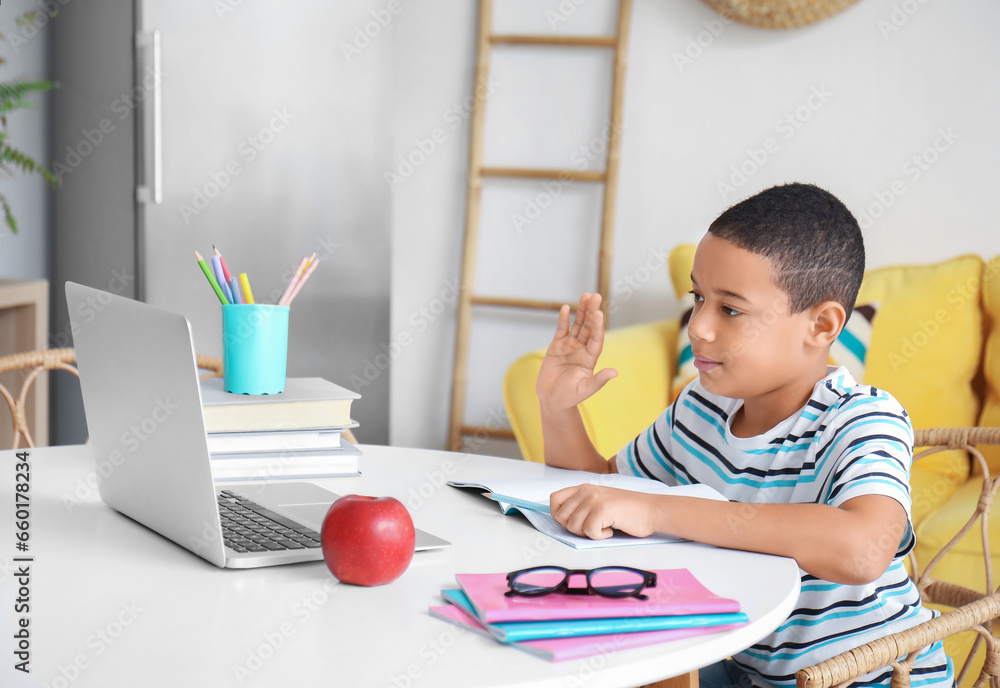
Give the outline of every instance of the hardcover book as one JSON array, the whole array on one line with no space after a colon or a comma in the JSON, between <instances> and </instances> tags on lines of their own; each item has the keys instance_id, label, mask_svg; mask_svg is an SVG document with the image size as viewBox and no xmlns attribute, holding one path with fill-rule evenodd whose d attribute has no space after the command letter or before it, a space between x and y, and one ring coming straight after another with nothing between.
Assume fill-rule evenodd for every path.
<instances>
[{"instance_id":1,"label":"hardcover book","mask_svg":"<svg viewBox=\"0 0 1000 688\"><path fill-rule=\"evenodd\" d=\"M230 481L284 479L315 479L346 475L356 475L359 471L359 456L362 452L355 446L345 442L343 447L336 450L315 450L273 453L211 454L211 466L213 478L217 481Z\"/></svg>"},{"instance_id":2,"label":"hardcover book","mask_svg":"<svg viewBox=\"0 0 1000 688\"><path fill-rule=\"evenodd\" d=\"M352 426L350 411L353 400L360 398L359 394L321 378L287 378L284 392L272 395L241 395L224 392L223 378L214 377L200 382L206 429L208 433L341 428Z\"/></svg>"},{"instance_id":3,"label":"hardcover book","mask_svg":"<svg viewBox=\"0 0 1000 688\"><path fill-rule=\"evenodd\" d=\"M214 455L259 452L276 453L315 450L335 451L341 449L343 428L325 429L228 432L223 433L213 432L207 435L209 453ZM358 425L353 422L352 427Z\"/></svg>"}]
</instances>

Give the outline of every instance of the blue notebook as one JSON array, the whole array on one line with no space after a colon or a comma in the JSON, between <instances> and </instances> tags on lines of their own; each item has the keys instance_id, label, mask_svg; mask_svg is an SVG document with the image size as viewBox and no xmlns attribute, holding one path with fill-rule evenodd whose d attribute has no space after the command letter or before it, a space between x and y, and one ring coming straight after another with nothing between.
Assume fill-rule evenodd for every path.
<instances>
[{"instance_id":1,"label":"blue notebook","mask_svg":"<svg viewBox=\"0 0 1000 688\"><path fill-rule=\"evenodd\" d=\"M559 638L633 632L723 626L748 623L749 619L745 613L720 613L673 616L606 618L494 623L490 624L480 621L497 640L505 643L544 638ZM447 601L461 608L472 616L478 618L476 611L465 593L460 589L444 589L442 595Z\"/></svg>"}]
</instances>

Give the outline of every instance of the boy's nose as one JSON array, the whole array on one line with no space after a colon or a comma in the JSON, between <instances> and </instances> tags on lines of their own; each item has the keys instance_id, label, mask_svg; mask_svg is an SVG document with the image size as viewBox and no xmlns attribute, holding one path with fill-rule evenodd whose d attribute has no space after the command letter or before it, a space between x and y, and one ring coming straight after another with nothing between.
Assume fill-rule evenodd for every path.
<instances>
[{"instance_id":1,"label":"boy's nose","mask_svg":"<svg viewBox=\"0 0 1000 688\"><path fill-rule=\"evenodd\" d=\"M705 314L703 308L698 308L693 311L688 324L688 334L690 339L708 342L714 341L714 331L708 318Z\"/></svg>"}]
</instances>

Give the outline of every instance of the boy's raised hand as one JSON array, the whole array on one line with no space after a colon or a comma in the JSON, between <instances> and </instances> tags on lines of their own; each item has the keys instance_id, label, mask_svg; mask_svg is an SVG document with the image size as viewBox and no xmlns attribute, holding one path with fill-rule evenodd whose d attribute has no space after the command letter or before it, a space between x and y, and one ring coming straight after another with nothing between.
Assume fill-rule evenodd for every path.
<instances>
[{"instance_id":1,"label":"boy's raised hand","mask_svg":"<svg viewBox=\"0 0 1000 688\"><path fill-rule=\"evenodd\" d=\"M557 413L571 409L598 391L610 380L618 376L615 369L607 368L595 373L595 368L604 343L604 321L601 306L602 295L584 293L581 298L571 327L569 321L570 306L564 305L560 310L556 332L543 360L536 385L536 390L543 410L550 413Z\"/></svg>"}]
</instances>

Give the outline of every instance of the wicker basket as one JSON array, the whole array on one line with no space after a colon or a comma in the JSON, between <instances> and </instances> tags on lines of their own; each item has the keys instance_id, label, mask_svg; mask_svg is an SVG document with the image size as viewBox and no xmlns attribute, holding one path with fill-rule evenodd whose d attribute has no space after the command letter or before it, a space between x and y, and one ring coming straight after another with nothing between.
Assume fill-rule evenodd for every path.
<instances>
[{"instance_id":1,"label":"wicker basket","mask_svg":"<svg viewBox=\"0 0 1000 688\"><path fill-rule=\"evenodd\" d=\"M829 17L856 3L859 0L702 0L708 5L720 13L742 23L761 28L782 29L801 27Z\"/></svg>"}]
</instances>

